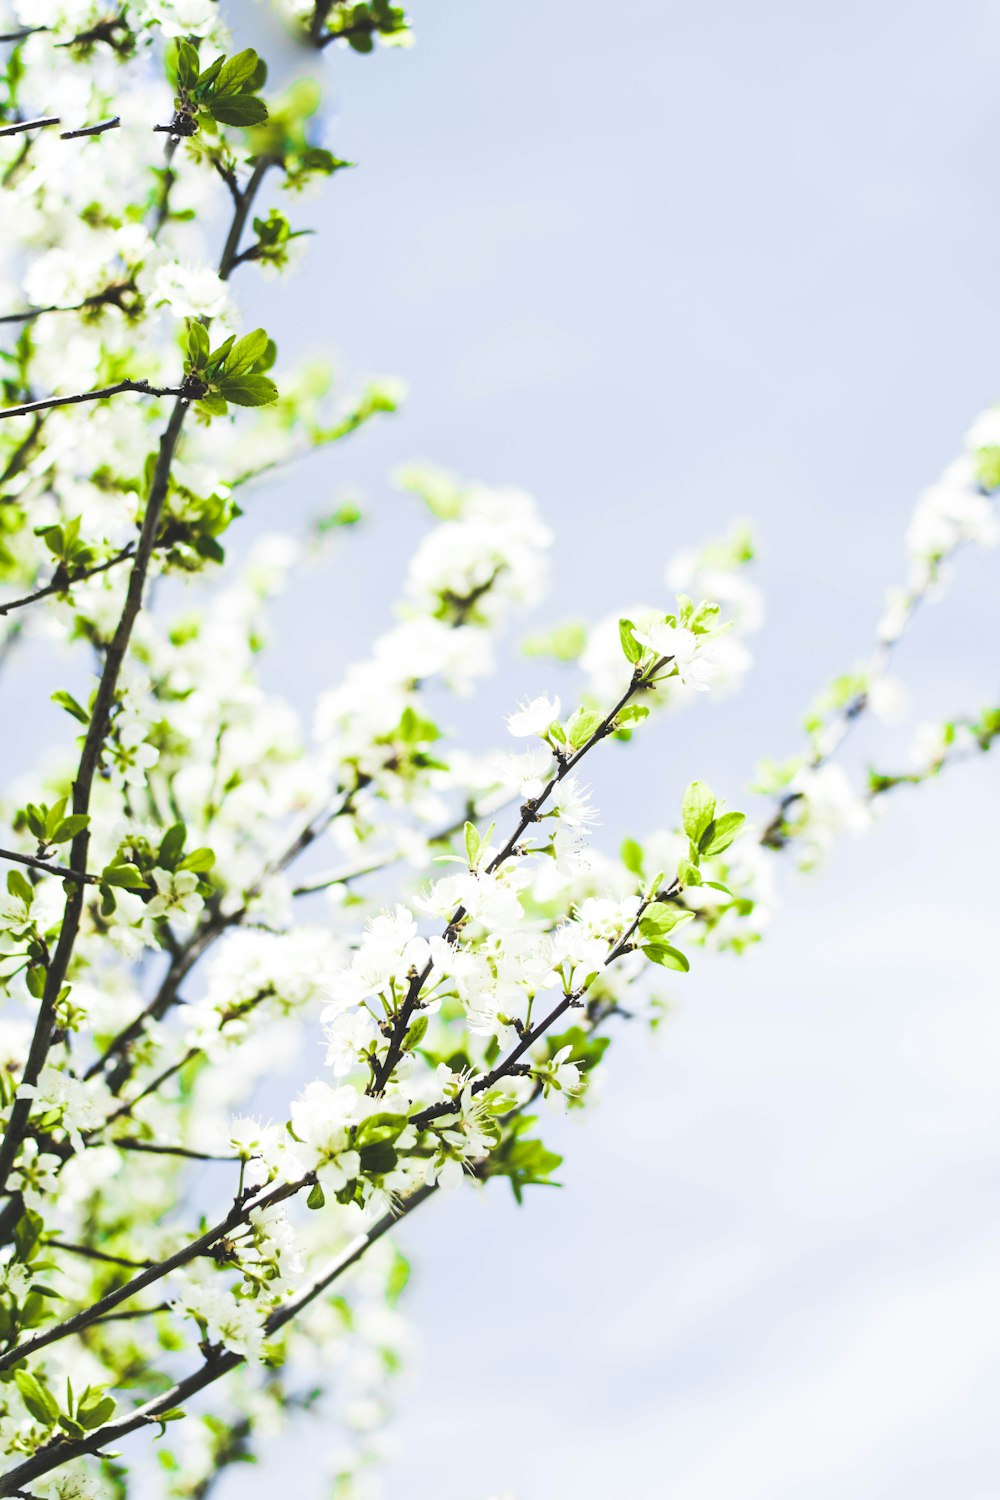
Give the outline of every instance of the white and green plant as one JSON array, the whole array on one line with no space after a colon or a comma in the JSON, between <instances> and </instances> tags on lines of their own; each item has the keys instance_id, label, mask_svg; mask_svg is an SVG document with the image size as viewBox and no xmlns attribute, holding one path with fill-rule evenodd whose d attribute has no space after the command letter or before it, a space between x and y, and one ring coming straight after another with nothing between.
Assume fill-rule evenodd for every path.
<instances>
[{"instance_id":1,"label":"white and green plant","mask_svg":"<svg viewBox=\"0 0 1000 1500\"><path fill-rule=\"evenodd\" d=\"M685 972L706 944L740 952L759 939L780 858L815 866L842 830L865 831L886 795L989 749L1000 730L1000 708L919 729L910 765L876 769L857 787L836 758L851 725L891 701L890 658L922 599L942 592L955 551L999 537L991 496L1000 481L1000 414L978 420L961 456L919 501L907 542L907 581L890 594L867 667L838 678L807 714L805 751L760 773L771 811L754 825L701 781L676 789L676 826L642 831L614 853L589 843L595 812L579 769L592 756L624 757L651 717L742 679L760 609L745 527L672 564L670 598L528 640L529 652L553 658L553 692L513 706L495 754L463 753L440 720L447 690L468 692L491 670L496 633L543 595L550 534L529 497L414 467L399 476L431 518L403 580L395 625L318 695L312 734L258 680L270 600L302 560L307 538L268 536L234 575L223 547L252 486L396 408L400 386L379 381L335 411L316 367L284 367L281 327L242 328L232 278L284 272L310 232L300 195L348 166L314 140L320 90L304 77L272 92L264 60L239 41L242 6L196 0L16 0L2 26L0 85L0 664L32 651L66 720L48 758L0 800L5 875L0 900L0 1194L0 1495L200 1497L296 1412L363 1403L368 1415L333 1473L331 1494L348 1497L371 1462L406 1335L396 1307L408 1269L389 1231L444 1190L505 1178L516 1196L551 1181L561 1159L545 1144L544 1108L582 1109L619 1025L662 1016L652 975ZM284 0L278 6L310 61L330 44L361 54L411 41L408 16L389 0ZM254 1118L262 1082L282 1072L298 1080L277 1124ZM322 524L347 539L356 511L344 506ZM328 1046L317 1076L306 1040L322 1025Z\"/></svg>"}]
</instances>

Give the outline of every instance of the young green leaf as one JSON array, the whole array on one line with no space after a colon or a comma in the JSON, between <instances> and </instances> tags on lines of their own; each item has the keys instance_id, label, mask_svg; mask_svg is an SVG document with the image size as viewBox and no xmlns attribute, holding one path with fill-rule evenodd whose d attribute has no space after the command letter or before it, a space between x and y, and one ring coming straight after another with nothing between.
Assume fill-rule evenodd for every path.
<instances>
[{"instance_id":1,"label":"young green leaf","mask_svg":"<svg viewBox=\"0 0 1000 1500\"><path fill-rule=\"evenodd\" d=\"M247 374L234 379L223 377L218 380L219 392L225 400L244 407L253 407L270 404L278 399L278 391L273 381L262 375Z\"/></svg>"},{"instance_id":2,"label":"young green leaf","mask_svg":"<svg viewBox=\"0 0 1000 1500\"><path fill-rule=\"evenodd\" d=\"M650 960L666 968L682 972L688 972L690 967L688 959L682 952L666 944L649 943L642 950Z\"/></svg>"},{"instance_id":3,"label":"young green leaf","mask_svg":"<svg viewBox=\"0 0 1000 1500\"><path fill-rule=\"evenodd\" d=\"M703 834L715 816L716 800L706 783L694 780L688 787L684 795L682 807L682 815L684 830L691 842L697 846Z\"/></svg>"},{"instance_id":4,"label":"young green leaf","mask_svg":"<svg viewBox=\"0 0 1000 1500\"><path fill-rule=\"evenodd\" d=\"M623 617L619 622L619 630L622 649L626 658L630 664L634 665L638 663L644 654L644 649L634 636L635 627L632 621Z\"/></svg>"},{"instance_id":5,"label":"young green leaf","mask_svg":"<svg viewBox=\"0 0 1000 1500\"><path fill-rule=\"evenodd\" d=\"M240 338L234 343L225 360L223 374L227 379L249 373L268 349L268 335L261 327Z\"/></svg>"},{"instance_id":6,"label":"young green leaf","mask_svg":"<svg viewBox=\"0 0 1000 1500\"><path fill-rule=\"evenodd\" d=\"M267 108L263 101L253 96L244 95L236 97L211 100L207 107L212 117L220 123L236 126L247 127L264 123L268 116Z\"/></svg>"},{"instance_id":7,"label":"young green leaf","mask_svg":"<svg viewBox=\"0 0 1000 1500\"><path fill-rule=\"evenodd\" d=\"M709 824L703 833L699 842L700 852L708 856L718 855L728 849L738 835L746 820L745 815L738 812L731 812L723 815Z\"/></svg>"}]
</instances>

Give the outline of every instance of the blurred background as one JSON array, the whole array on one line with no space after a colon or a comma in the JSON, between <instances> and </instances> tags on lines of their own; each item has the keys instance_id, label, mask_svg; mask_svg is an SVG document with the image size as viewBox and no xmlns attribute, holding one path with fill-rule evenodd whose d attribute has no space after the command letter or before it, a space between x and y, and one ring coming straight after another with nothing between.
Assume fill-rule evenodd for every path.
<instances>
[{"instance_id":1,"label":"blurred background","mask_svg":"<svg viewBox=\"0 0 1000 1500\"><path fill-rule=\"evenodd\" d=\"M412 389L404 410L255 495L237 547L359 492L368 518L329 566L312 570L280 604L266 672L302 709L385 624L422 517L387 481L395 464L416 457L533 492L556 533L551 597L530 629L664 597L667 559L745 517L754 523L768 623L751 642L757 664L740 696L703 704L590 763L604 844L672 820L690 777L704 777L735 807L762 809L746 790L759 757L799 750L802 707L833 674L864 661L887 583L904 579L902 540L914 499L956 453L974 414L1000 396L996 79L1000 65L1000 6L992 0L841 0L841 4L563 0L413 0L418 46L365 58L329 49L320 63L335 101L325 144L360 165L293 212L319 231L293 280L239 285L237 294L282 334L282 356L334 354L350 387L366 374L402 374ZM873 835L843 844L813 878L784 868L780 904L763 944L742 959L700 957L672 988L676 1008L655 1042L637 1026L616 1038L600 1107L548 1128L565 1157L561 1190L533 1189L519 1211L503 1189L462 1189L407 1225L401 1241L415 1264L405 1303L423 1347L401 1400L385 1493L411 1500L482 1500L509 1490L521 1500L772 1500L995 1499L1000 1468L1000 1252L996 857L1000 777L985 757L924 788L896 793ZM997 701L997 554L960 555L947 601L924 611L897 658L919 722ZM573 691L562 667L517 658L521 621L502 669L471 704L449 702L445 718L476 747L503 742L502 716L529 690ZM306 1425L256 1468L231 1473L219 1496L266 1497L290 1483L309 1496L333 1432ZM865 727L846 764L897 767L908 733ZM249 42L301 69L264 5L233 7Z\"/></svg>"}]
</instances>

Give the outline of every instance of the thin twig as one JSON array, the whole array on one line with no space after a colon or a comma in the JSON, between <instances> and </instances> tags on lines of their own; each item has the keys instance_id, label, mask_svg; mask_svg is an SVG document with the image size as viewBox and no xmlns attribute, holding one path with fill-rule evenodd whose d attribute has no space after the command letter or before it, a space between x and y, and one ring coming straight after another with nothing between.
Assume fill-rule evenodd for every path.
<instances>
[{"instance_id":1,"label":"thin twig","mask_svg":"<svg viewBox=\"0 0 1000 1500\"><path fill-rule=\"evenodd\" d=\"M161 1414L182 1406L188 1399L244 1363L244 1357L234 1351L212 1350L200 1368L158 1396L116 1421L107 1424L79 1439L67 1440L60 1438L46 1444L31 1457L0 1478L0 1496L16 1496L21 1486L78 1457L97 1452L139 1429L158 1425ZM403 1203L398 1211L386 1213L368 1230L357 1236L336 1256L324 1273L301 1292L273 1312L264 1325L265 1336L270 1338L321 1295L366 1253L369 1247L434 1194L436 1187L422 1187Z\"/></svg>"},{"instance_id":2,"label":"thin twig","mask_svg":"<svg viewBox=\"0 0 1000 1500\"><path fill-rule=\"evenodd\" d=\"M37 870L42 873L52 875L68 881L85 884L98 884L100 878L91 873L56 864L36 856L32 856L0 847L0 859L18 863Z\"/></svg>"},{"instance_id":3,"label":"thin twig","mask_svg":"<svg viewBox=\"0 0 1000 1500\"><path fill-rule=\"evenodd\" d=\"M30 594L0 605L0 617L5 616L13 611L27 606L45 597L55 593L66 593L77 584L105 572L133 556L135 551L135 545L130 543L113 557L101 563L79 571L71 576L60 579L56 577L47 585L38 589Z\"/></svg>"},{"instance_id":4,"label":"thin twig","mask_svg":"<svg viewBox=\"0 0 1000 1500\"><path fill-rule=\"evenodd\" d=\"M60 117L40 117L36 119L18 122L4 126L0 126L0 137L8 137L49 126L61 124Z\"/></svg>"},{"instance_id":5,"label":"thin twig","mask_svg":"<svg viewBox=\"0 0 1000 1500\"><path fill-rule=\"evenodd\" d=\"M644 671L637 667L625 691L584 743L572 756L558 756L556 770L537 797L526 801L522 806L520 819L511 836L486 868L486 874L492 875L514 854L524 834L539 817L539 811L558 785L595 745L612 733L615 720L635 694L652 687L658 674L673 658L661 657ZM367 1095L378 1097L383 1093L401 1057L406 1036L422 990L433 969L433 959L428 959L423 968L410 979L406 994L392 1022L387 1051L382 1060L372 1064L372 1077L366 1090ZM453 943L466 916L465 907L459 906L453 913L444 931L444 939Z\"/></svg>"},{"instance_id":6,"label":"thin twig","mask_svg":"<svg viewBox=\"0 0 1000 1500\"><path fill-rule=\"evenodd\" d=\"M140 1261L118 1256L92 1247L55 1239L46 1239L44 1243L48 1247L79 1255L82 1257L112 1264L128 1269L149 1269L154 1263L147 1260Z\"/></svg>"},{"instance_id":7,"label":"thin twig","mask_svg":"<svg viewBox=\"0 0 1000 1500\"><path fill-rule=\"evenodd\" d=\"M121 123L120 115L92 125L60 133L60 138L64 140L82 137L95 136L119 127Z\"/></svg>"},{"instance_id":8,"label":"thin twig","mask_svg":"<svg viewBox=\"0 0 1000 1500\"><path fill-rule=\"evenodd\" d=\"M184 387L172 387L164 388L154 387L145 379L137 381L126 379L111 386L94 391L61 397L52 397L0 410L0 419L21 416L53 408L109 398L119 393L132 392L159 397L167 396L184 397Z\"/></svg>"}]
</instances>

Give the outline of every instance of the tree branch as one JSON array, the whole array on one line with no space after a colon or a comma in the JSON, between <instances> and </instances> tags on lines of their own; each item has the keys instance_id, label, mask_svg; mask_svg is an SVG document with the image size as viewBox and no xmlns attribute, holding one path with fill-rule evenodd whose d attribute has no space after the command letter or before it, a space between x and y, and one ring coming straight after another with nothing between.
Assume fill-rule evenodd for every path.
<instances>
[{"instance_id":1,"label":"tree branch","mask_svg":"<svg viewBox=\"0 0 1000 1500\"><path fill-rule=\"evenodd\" d=\"M126 379L111 386L90 392L80 393L72 396L52 397L0 410L0 419L17 417L58 407L109 398L119 393L132 392L159 397L170 396L186 399L183 387L160 388L151 386L147 380L137 381Z\"/></svg>"},{"instance_id":2,"label":"tree branch","mask_svg":"<svg viewBox=\"0 0 1000 1500\"><path fill-rule=\"evenodd\" d=\"M51 594L68 592L75 585L110 569L133 556L135 552L135 545L130 543L113 557L91 567L80 570L71 576L60 579L58 573L50 583L25 596L0 605L0 617L6 616L13 611L27 606Z\"/></svg>"},{"instance_id":3,"label":"tree branch","mask_svg":"<svg viewBox=\"0 0 1000 1500\"><path fill-rule=\"evenodd\" d=\"M214 1351L199 1368L157 1397L115 1422L109 1423L80 1439L57 1438L40 1449L31 1457L0 1478L0 1496L16 1496L21 1487L73 1459L98 1452L141 1428L158 1425L161 1414L177 1408L190 1398L245 1362L244 1356L231 1351ZM367 1231L357 1236L334 1259L323 1274L295 1297L272 1313L265 1325L265 1335L270 1338L320 1296L366 1253L367 1249L434 1193L435 1187L423 1187L404 1202L398 1213L386 1213Z\"/></svg>"},{"instance_id":4,"label":"tree branch","mask_svg":"<svg viewBox=\"0 0 1000 1500\"><path fill-rule=\"evenodd\" d=\"M65 880L86 884L98 884L98 877L88 872L82 872L73 868L52 863L36 856L31 856L15 851L0 848L0 860L12 861Z\"/></svg>"},{"instance_id":5,"label":"tree branch","mask_svg":"<svg viewBox=\"0 0 1000 1500\"><path fill-rule=\"evenodd\" d=\"M60 138L64 140L84 137L95 136L119 127L121 123L120 115L95 124L60 133Z\"/></svg>"},{"instance_id":6,"label":"tree branch","mask_svg":"<svg viewBox=\"0 0 1000 1500\"><path fill-rule=\"evenodd\" d=\"M487 867L486 873L491 876L514 854L523 835L538 818L539 811L556 787L595 745L612 733L615 719L636 693L653 688L657 674L672 658L660 658L644 671L636 667L628 687L580 748L572 756L558 757L556 770L537 797L523 803L520 819L512 835ZM393 1020L387 1052L380 1063L373 1063L373 1075L365 1093L376 1097L382 1094L401 1057L406 1035L422 989L433 968L433 960L429 959L422 970L411 977L405 997ZM454 941L467 912L461 905L453 913L443 934L446 941Z\"/></svg>"},{"instance_id":7,"label":"tree branch","mask_svg":"<svg viewBox=\"0 0 1000 1500\"><path fill-rule=\"evenodd\" d=\"M40 1349L82 1330L143 1290L211 1249L219 1240L247 1222L251 1212L277 1204L296 1194L314 1180L311 1173L304 1178L291 1183L282 1183L265 1192L242 1198L235 1203L225 1218L169 1256L153 1264L121 1286L113 1289L95 1303L0 1354L0 1371L6 1370Z\"/></svg>"},{"instance_id":8,"label":"tree branch","mask_svg":"<svg viewBox=\"0 0 1000 1500\"><path fill-rule=\"evenodd\" d=\"M32 120L22 121L0 127L0 138L12 136L52 125L57 125L61 123L60 117L40 117Z\"/></svg>"}]
</instances>

